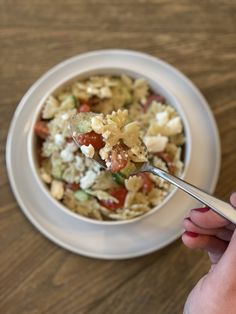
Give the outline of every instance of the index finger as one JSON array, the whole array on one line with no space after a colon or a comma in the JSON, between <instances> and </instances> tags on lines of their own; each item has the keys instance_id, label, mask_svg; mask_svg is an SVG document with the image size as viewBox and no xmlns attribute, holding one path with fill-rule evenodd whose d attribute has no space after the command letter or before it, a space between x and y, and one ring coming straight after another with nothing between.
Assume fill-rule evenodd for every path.
<instances>
[{"instance_id":1,"label":"index finger","mask_svg":"<svg viewBox=\"0 0 236 314\"><path fill-rule=\"evenodd\" d=\"M216 213L209 209L209 210L202 212L201 209L192 209L190 213L190 217L192 221L193 222L198 226L202 228L220 228L225 227L231 224L230 222Z\"/></svg>"},{"instance_id":2,"label":"index finger","mask_svg":"<svg viewBox=\"0 0 236 314\"><path fill-rule=\"evenodd\" d=\"M202 207L204 208L200 208L192 209L190 213L190 217L193 223L202 228L207 228L209 229L214 228L218 228L227 227L227 229L233 230L235 229L235 225L230 222L226 219L214 212L208 207ZM236 211L236 192L235 192L231 194L230 201L231 203L235 208Z\"/></svg>"}]
</instances>

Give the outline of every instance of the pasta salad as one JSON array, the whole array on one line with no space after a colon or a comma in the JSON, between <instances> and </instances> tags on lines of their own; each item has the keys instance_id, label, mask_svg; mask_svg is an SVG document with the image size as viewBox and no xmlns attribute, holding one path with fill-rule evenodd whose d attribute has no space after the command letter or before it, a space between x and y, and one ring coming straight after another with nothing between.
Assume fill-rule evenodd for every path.
<instances>
[{"instance_id":1,"label":"pasta salad","mask_svg":"<svg viewBox=\"0 0 236 314\"><path fill-rule=\"evenodd\" d=\"M88 79L77 81L67 86L61 91L49 96L46 101L34 129L38 140L38 159L40 175L42 179L48 187L52 197L61 202L70 210L83 216L99 220L126 220L142 215L161 203L170 192L171 188L170 184L156 176L146 173L129 174L133 172L136 163L148 161L154 165L177 176L181 175L183 168L182 158L185 139L182 121L177 111L167 103L162 96L153 92L145 79L134 79L125 75L117 76L108 76L102 75L89 77ZM74 142L68 127L70 118L79 113L83 118L80 124L80 149ZM86 157L93 157L94 151L98 151L102 159L106 162L107 170L98 165L95 161ZM146 144L147 152L143 148L142 141ZM89 118L84 118L84 112Z\"/></svg>"}]
</instances>

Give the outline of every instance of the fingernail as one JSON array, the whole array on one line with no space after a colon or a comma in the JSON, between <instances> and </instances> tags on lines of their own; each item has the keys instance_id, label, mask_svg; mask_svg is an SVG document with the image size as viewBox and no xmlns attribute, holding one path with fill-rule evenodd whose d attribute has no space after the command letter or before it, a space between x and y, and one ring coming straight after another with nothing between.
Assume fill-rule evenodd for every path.
<instances>
[{"instance_id":1,"label":"fingernail","mask_svg":"<svg viewBox=\"0 0 236 314\"><path fill-rule=\"evenodd\" d=\"M194 238L199 236L199 234L194 232L189 231L185 231L185 233L183 233L191 237L195 237Z\"/></svg>"},{"instance_id":2,"label":"fingernail","mask_svg":"<svg viewBox=\"0 0 236 314\"><path fill-rule=\"evenodd\" d=\"M194 210L201 212L206 212L210 210L210 208L208 207L203 207L199 208L195 208Z\"/></svg>"}]
</instances>

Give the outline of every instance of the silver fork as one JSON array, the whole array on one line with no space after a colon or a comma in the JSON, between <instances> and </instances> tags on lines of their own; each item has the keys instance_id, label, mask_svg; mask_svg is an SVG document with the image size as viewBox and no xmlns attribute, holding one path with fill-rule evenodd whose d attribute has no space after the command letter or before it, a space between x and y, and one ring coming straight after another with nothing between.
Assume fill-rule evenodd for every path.
<instances>
[{"instance_id":1,"label":"silver fork","mask_svg":"<svg viewBox=\"0 0 236 314\"><path fill-rule=\"evenodd\" d=\"M231 222L236 224L236 210L233 206L209 194L189 183L168 173L167 172L155 167L148 163L144 163L138 171L145 172L149 172L162 178L174 185L209 207L214 211Z\"/></svg>"}]
</instances>

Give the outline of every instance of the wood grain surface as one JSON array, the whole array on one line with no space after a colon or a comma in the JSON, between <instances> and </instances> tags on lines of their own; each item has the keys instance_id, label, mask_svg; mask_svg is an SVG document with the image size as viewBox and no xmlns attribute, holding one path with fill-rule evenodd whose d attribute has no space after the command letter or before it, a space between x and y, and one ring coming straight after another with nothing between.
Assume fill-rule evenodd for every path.
<instances>
[{"instance_id":1,"label":"wood grain surface","mask_svg":"<svg viewBox=\"0 0 236 314\"><path fill-rule=\"evenodd\" d=\"M51 313L67 314L80 313L94 313L169 314L182 313L183 305L188 294L197 281L208 271L209 265L207 255L199 251L191 251L184 247L180 240L157 252L137 259L120 261L104 261L77 256L56 246L39 233L22 214L13 196L8 181L5 164L5 143L11 118L22 96L37 78L57 63L67 58L87 51L108 48L124 48L142 51L163 59L176 67L184 73L197 85L208 101L216 119L220 134L222 147L222 167L215 194L227 201L231 192L236 189L236 70L236 10L235 1L193 1L181 0L177 1L159 0L54 0L0 0L0 123L1 127L0 184L0 314L26 314Z\"/></svg>"}]
</instances>

